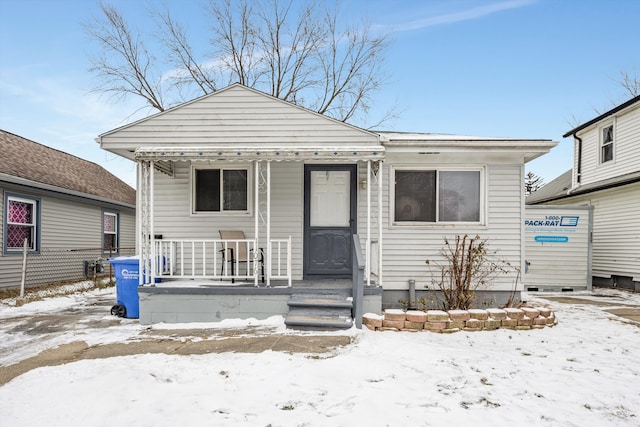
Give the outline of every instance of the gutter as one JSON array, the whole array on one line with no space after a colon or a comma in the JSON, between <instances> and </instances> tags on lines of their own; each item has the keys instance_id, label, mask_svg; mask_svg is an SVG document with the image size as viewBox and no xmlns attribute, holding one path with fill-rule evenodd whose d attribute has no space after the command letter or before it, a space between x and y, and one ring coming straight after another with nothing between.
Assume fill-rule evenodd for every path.
<instances>
[{"instance_id":1,"label":"gutter","mask_svg":"<svg viewBox=\"0 0 640 427\"><path fill-rule=\"evenodd\" d=\"M587 122L569 131L563 135L563 138L573 135L582 130L604 119L609 116L614 114L640 101L640 94L626 102L610 110Z\"/></svg>"}]
</instances>

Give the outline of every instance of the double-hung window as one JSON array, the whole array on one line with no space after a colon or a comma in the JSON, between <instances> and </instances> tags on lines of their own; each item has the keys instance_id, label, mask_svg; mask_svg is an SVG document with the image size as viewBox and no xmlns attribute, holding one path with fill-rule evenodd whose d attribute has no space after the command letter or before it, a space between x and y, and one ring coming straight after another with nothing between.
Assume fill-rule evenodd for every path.
<instances>
[{"instance_id":1,"label":"double-hung window","mask_svg":"<svg viewBox=\"0 0 640 427\"><path fill-rule=\"evenodd\" d=\"M481 170L440 170L410 169L394 169L394 224L451 223L461 222L470 223L479 223L482 219L482 175Z\"/></svg>"},{"instance_id":2,"label":"double-hung window","mask_svg":"<svg viewBox=\"0 0 640 427\"><path fill-rule=\"evenodd\" d=\"M17 252L22 251L26 241L28 251L39 251L39 223L40 203L39 199L21 196L15 196L7 194L5 197L5 219L4 248L5 252Z\"/></svg>"},{"instance_id":3,"label":"double-hung window","mask_svg":"<svg viewBox=\"0 0 640 427\"><path fill-rule=\"evenodd\" d=\"M613 124L601 128L601 153L600 157L601 163L612 161L614 157L614 128Z\"/></svg>"},{"instance_id":4,"label":"double-hung window","mask_svg":"<svg viewBox=\"0 0 640 427\"><path fill-rule=\"evenodd\" d=\"M117 212L109 211L103 211L103 241L102 245L103 251L107 252L111 252L114 248L116 252L119 246L119 215Z\"/></svg>"},{"instance_id":5,"label":"double-hung window","mask_svg":"<svg viewBox=\"0 0 640 427\"><path fill-rule=\"evenodd\" d=\"M230 167L228 168L211 168L201 169L195 168L193 171L193 213L211 212L226 213L249 213L249 167Z\"/></svg>"}]
</instances>

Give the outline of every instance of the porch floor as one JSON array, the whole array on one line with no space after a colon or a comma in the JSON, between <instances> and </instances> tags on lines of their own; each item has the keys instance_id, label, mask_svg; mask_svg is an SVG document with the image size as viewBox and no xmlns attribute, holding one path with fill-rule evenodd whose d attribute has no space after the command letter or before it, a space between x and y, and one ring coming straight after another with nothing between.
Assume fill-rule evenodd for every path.
<instances>
[{"instance_id":1,"label":"porch floor","mask_svg":"<svg viewBox=\"0 0 640 427\"><path fill-rule=\"evenodd\" d=\"M275 315L288 316L290 312L289 302L293 299L303 301L307 298L333 298L334 300L349 301L352 296L352 283L350 279L330 280L306 280L294 281L289 288L287 281L272 281L270 287L261 284L257 287L251 282L237 282L201 279L188 280L182 279L164 279L160 282L138 287L140 306L140 323L144 325L162 322L169 323L194 322L216 322L224 319L249 318L265 319ZM380 313L383 289L378 286L365 286L363 300L364 312Z\"/></svg>"},{"instance_id":2,"label":"porch floor","mask_svg":"<svg viewBox=\"0 0 640 427\"><path fill-rule=\"evenodd\" d=\"M227 288L231 289L240 287L247 288L255 288L254 281L248 281L236 280L234 284L230 280L188 279L179 279L163 278L162 281L148 286L160 288L167 288L182 287ZM352 281L349 279L309 279L305 280L293 280L291 289L333 289L348 290L352 289ZM274 288L288 288L288 282L285 280L272 280L269 288L259 281L258 288L263 288L267 289Z\"/></svg>"}]
</instances>

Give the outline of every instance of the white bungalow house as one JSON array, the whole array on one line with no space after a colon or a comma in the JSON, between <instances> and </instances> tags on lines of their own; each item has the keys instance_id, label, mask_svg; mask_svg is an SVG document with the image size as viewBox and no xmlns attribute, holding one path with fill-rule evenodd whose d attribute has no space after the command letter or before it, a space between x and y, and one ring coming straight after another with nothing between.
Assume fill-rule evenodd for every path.
<instances>
[{"instance_id":1,"label":"white bungalow house","mask_svg":"<svg viewBox=\"0 0 640 427\"><path fill-rule=\"evenodd\" d=\"M138 243L141 271L152 273L140 276L140 317L142 323L218 320L227 317L262 317L289 313L288 324L297 324L294 310L306 317L315 306L304 294L330 296L343 292L339 305L347 303L357 323L361 311L376 311L399 304L398 299L406 299L413 280L418 294L425 291L431 277L425 259L436 257L443 244L443 238L465 233L487 237L494 248L514 266L522 266L524 199L522 188L524 163L549 151L557 143L550 141L368 131L331 119L236 83L224 89L131 124L102 134L97 139L102 148L138 162ZM493 298L500 299L513 291L517 276L515 272L495 283L490 291ZM251 254L247 263L241 263L245 252ZM228 236L220 231L243 232Z\"/></svg>"},{"instance_id":2,"label":"white bungalow house","mask_svg":"<svg viewBox=\"0 0 640 427\"><path fill-rule=\"evenodd\" d=\"M640 292L640 95L631 99L567 132L563 137L573 136L574 142L574 167L529 196L526 201L528 205L590 205L593 211L592 262L592 285L626 288Z\"/></svg>"}]
</instances>

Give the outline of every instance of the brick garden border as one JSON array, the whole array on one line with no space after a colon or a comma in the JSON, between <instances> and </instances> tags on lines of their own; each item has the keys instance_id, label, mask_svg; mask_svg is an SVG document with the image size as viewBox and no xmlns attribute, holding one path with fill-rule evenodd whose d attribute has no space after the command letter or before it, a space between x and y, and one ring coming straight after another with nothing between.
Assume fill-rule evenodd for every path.
<instances>
[{"instance_id":1,"label":"brick garden border","mask_svg":"<svg viewBox=\"0 0 640 427\"><path fill-rule=\"evenodd\" d=\"M520 307L522 308L451 310L447 311L435 310L422 311L412 310L406 311L398 309L386 309L383 315L368 313L363 316L363 324L371 330L382 331L428 331L440 333L451 333L461 331L471 331L494 330L502 328L507 329L521 330L540 329L556 325L558 321L553 311L547 308Z\"/></svg>"}]
</instances>

